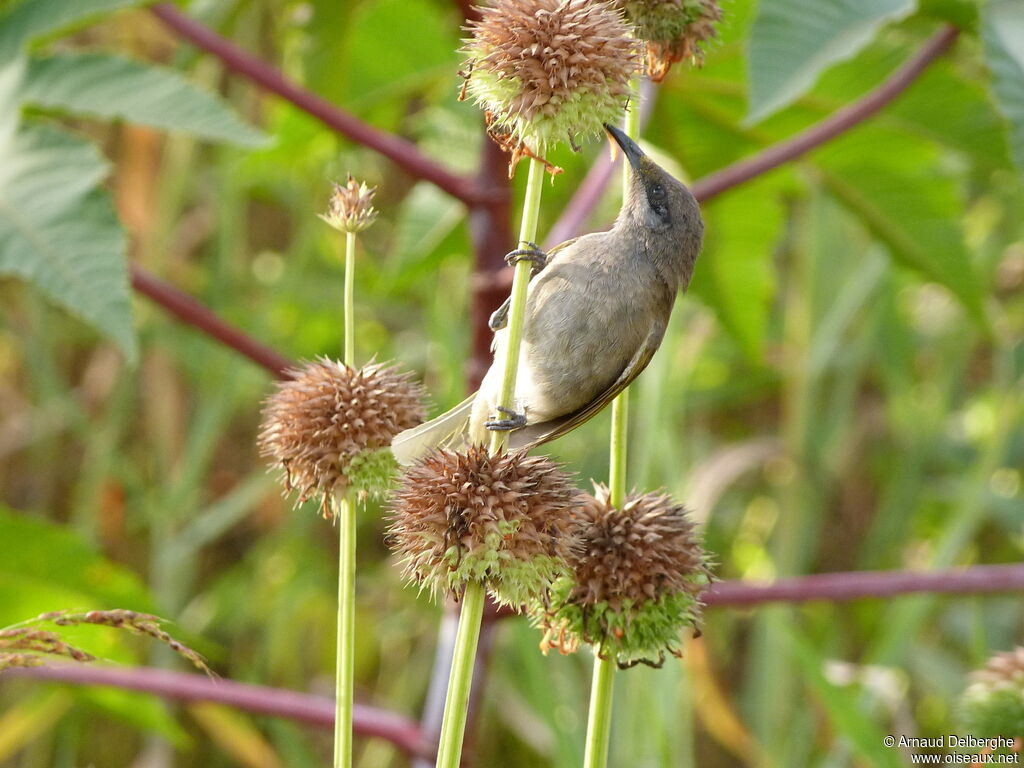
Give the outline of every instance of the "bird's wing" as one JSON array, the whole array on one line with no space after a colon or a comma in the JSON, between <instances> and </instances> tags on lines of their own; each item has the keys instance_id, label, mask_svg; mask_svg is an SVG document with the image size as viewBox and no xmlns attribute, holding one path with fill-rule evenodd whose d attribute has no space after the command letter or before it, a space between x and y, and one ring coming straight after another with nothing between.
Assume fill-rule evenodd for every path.
<instances>
[{"instance_id":1,"label":"bird's wing","mask_svg":"<svg viewBox=\"0 0 1024 768\"><path fill-rule=\"evenodd\" d=\"M397 461L403 465L411 464L435 447L460 448L464 438L475 396L475 392L457 406L430 421L400 433L392 440L391 449Z\"/></svg>"},{"instance_id":2,"label":"bird's wing","mask_svg":"<svg viewBox=\"0 0 1024 768\"><path fill-rule=\"evenodd\" d=\"M656 323L641 346L611 386L604 391L587 405L572 413L549 421L529 425L510 432L509 447L514 450L532 448L560 437L596 415L627 387L631 384L650 362L661 343L667 324L667 318Z\"/></svg>"},{"instance_id":3,"label":"bird's wing","mask_svg":"<svg viewBox=\"0 0 1024 768\"><path fill-rule=\"evenodd\" d=\"M497 331L506 327L511 303L511 294L490 317L488 324L492 331ZM575 243L582 236L577 236L561 243L553 247L546 253L548 261L544 268L550 263L554 255ZM536 272L531 272L530 278L531 280L543 270ZM492 341L491 350L494 351L494 345Z\"/></svg>"}]
</instances>

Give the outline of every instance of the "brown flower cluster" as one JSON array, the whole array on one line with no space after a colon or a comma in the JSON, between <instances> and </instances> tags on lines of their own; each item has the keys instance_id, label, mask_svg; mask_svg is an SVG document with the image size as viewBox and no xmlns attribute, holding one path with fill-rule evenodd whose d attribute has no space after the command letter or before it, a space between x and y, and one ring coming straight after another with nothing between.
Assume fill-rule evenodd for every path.
<instances>
[{"instance_id":1,"label":"brown flower cluster","mask_svg":"<svg viewBox=\"0 0 1024 768\"><path fill-rule=\"evenodd\" d=\"M278 389L266 402L259 441L261 453L283 469L285 486L289 490L298 490L300 503L317 494L345 493L350 481L349 466L360 454L388 447L395 434L420 424L425 416L424 394L421 386L393 367L383 364L371 364L356 370L326 357L287 372L292 378L279 384Z\"/></svg>"},{"instance_id":2,"label":"brown flower cluster","mask_svg":"<svg viewBox=\"0 0 1024 768\"><path fill-rule=\"evenodd\" d=\"M1020 739L1024 739L1024 647L1018 647L1010 651L999 653L990 658L983 669L976 671L971 675L972 683L964 693L961 704L963 723L968 732L982 738L990 738L998 736Z\"/></svg>"},{"instance_id":3,"label":"brown flower cluster","mask_svg":"<svg viewBox=\"0 0 1024 768\"><path fill-rule=\"evenodd\" d=\"M702 586L693 580L694 574L709 575L701 546L684 507L674 502L668 495L649 494L629 496L621 512L610 505L608 487L599 484L582 509L580 532L582 546L570 561L577 578L572 598L583 604L606 603L612 610L620 611L625 600L636 604L658 598L667 593L684 592L697 596Z\"/></svg>"},{"instance_id":4,"label":"brown flower cluster","mask_svg":"<svg viewBox=\"0 0 1024 768\"><path fill-rule=\"evenodd\" d=\"M372 204L376 191L376 187L369 187L364 183L357 183L354 177L349 173L346 185L334 184L328 212L320 217L340 232L357 233L369 227L377 217L377 213Z\"/></svg>"},{"instance_id":5,"label":"brown flower cluster","mask_svg":"<svg viewBox=\"0 0 1024 768\"><path fill-rule=\"evenodd\" d=\"M564 571L564 561L573 551L572 520L582 496L572 485L570 477L546 457L529 457L519 452L490 455L483 446L472 446L464 453L437 449L410 467L403 477L392 501L389 544L402 558L405 577L436 593L449 592L458 596L469 581L482 582L498 600L516 606L539 594L550 580Z\"/></svg>"},{"instance_id":6,"label":"brown flower cluster","mask_svg":"<svg viewBox=\"0 0 1024 768\"><path fill-rule=\"evenodd\" d=\"M602 656L610 654L625 666L640 661L658 665L666 652L679 655L679 632L685 625L696 627L700 611L699 595L711 578L702 546L684 507L663 494L629 495L621 511L610 504L608 487L595 483L595 497L588 497L579 514L576 532L581 544L569 557L571 576L556 583L536 618L546 633L541 648L555 647L565 653L575 651L581 641L593 644Z\"/></svg>"},{"instance_id":7,"label":"brown flower cluster","mask_svg":"<svg viewBox=\"0 0 1024 768\"><path fill-rule=\"evenodd\" d=\"M637 45L622 15L613 2L581 0L497 0L490 6L480 9L480 17L466 28L472 35L463 49L470 57L466 64L464 93L468 92L486 112L492 133L502 138L503 148L512 149L516 142L529 144L534 151L543 152L549 142L567 139L573 146L578 135L599 133L603 122L618 121L629 95L629 83L639 66Z\"/></svg>"},{"instance_id":8,"label":"brown flower cluster","mask_svg":"<svg viewBox=\"0 0 1024 768\"><path fill-rule=\"evenodd\" d=\"M716 0L622 0L621 5L636 28L636 35L646 43L647 73L653 81L660 82L668 73L673 63L687 60L697 65L702 64L704 52L701 47L716 36L715 25L722 19L722 12Z\"/></svg>"}]
</instances>

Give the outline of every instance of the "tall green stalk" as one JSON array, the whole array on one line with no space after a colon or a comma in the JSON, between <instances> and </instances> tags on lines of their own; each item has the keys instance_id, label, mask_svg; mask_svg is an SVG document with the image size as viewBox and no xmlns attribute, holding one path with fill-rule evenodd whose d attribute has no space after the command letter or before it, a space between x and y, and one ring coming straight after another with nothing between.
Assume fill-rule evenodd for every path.
<instances>
[{"instance_id":1,"label":"tall green stalk","mask_svg":"<svg viewBox=\"0 0 1024 768\"><path fill-rule=\"evenodd\" d=\"M443 719L436 768L458 768L461 758L475 656L483 612L485 592L482 583L469 583L463 596ZM520 348L523 335L527 290L531 269L530 261L522 260L516 265L508 324L508 335L502 387L499 403L504 409L513 407ZM536 241L544 169L543 162L531 158L520 232L520 245ZM507 443L507 432L495 431L491 437L490 452L495 453L503 449Z\"/></svg>"},{"instance_id":2,"label":"tall green stalk","mask_svg":"<svg viewBox=\"0 0 1024 768\"><path fill-rule=\"evenodd\" d=\"M591 696L584 763L585 768L603 768L607 766L614 684L615 662L613 658L601 658L595 649ZM629 391L627 387L612 401L609 474L609 501L614 508L619 509L624 505L626 493L626 482ZM626 111L625 132L630 138L637 139L639 135L639 84L634 80L631 87L632 95L630 108ZM628 198L631 171L629 164L623 160L623 202Z\"/></svg>"},{"instance_id":3,"label":"tall green stalk","mask_svg":"<svg viewBox=\"0 0 1024 768\"><path fill-rule=\"evenodd\" d=\"M334 768L347 768L352 765L352 725L354 673L356 525L354 507L348 495L335 499L335 511L339 534L339 562L337 619L334 751ZM354 316L354 278L356 237L354 232L346 232L344 295L344 364L354 368L355 349Z\"/></svg>"}]
</instances>

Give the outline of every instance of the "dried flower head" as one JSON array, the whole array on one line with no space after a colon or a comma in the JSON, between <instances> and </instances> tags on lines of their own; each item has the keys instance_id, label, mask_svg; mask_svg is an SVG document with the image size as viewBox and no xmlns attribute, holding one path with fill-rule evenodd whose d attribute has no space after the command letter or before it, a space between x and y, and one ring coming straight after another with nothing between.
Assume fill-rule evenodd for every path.
<instances>
[{"instance_id":1,"label":"dried flower head","mask_svg":"<svg viewBox=\"0 0 1024 768\"><path fill-rule=\"evenodd\" d=\"M276 392L266 401L259 440L260 452L283 470L283 481L287 490L298 490L300 503L319 493L325 501L334 493L344 493L350 486L362 492L380 492L394 465L389 448L391 440L400 431L419 425L425 416L424 393L421 386L391 366L373 363L357 370L327 358L321 358L289 373L291 379L280 383Z\"/></svg>"},{"instance_id":2,"label":"dried flower head","mask_svg":"<svg viewBox=\"0 0 1024 768\"><path fill-rule=\"evenodd\" d=\"M447 592L459 596L468 582L483 582L492 595L502 603L518 606L540 594L551 580L565 571L565 560L575 543L570 534L574 512L582 499L567 474L546 457L528 457L521 453L503 453L491 456L483 446L472 446L463 453L437 449L411 466L402 477L392 502L389 544L401 556L405 577L434 593Z\"/></svg>"},{"instance_id":3,"label":"dried flower head","mask_svg":"<svg viewBox=\"0 0 1024 768\"><path fill-rule=\"evenodd\" d=\"M663 494L630 495L621 511L610 505L608 488L595 483L595 497L588 497L579 515L577 532L582 544L570 557L571 575L554 582L544 606L536 609L535 618L545 632L542 650L556 647L566 653L574 651L581 641L593 644L602 658L615 657L623 667L641 662L660 666L666 653L680 655L680 631L685 625L696 629L700 613L699 593L711 581L707 561L685 508Z\"/></svg>"},{"instance_id":4,"label":"dried flower head","mask_svg":"<svg viewBox=\"0 0 1024 768\"><path fill-rule=\"evenodd\" d=\"M619 121L629 94L629 81L639 68L638 48L620 11L610 1L570 0L496 0L491 6L480 9L480 17L466 28L472 35L463 49L469 56L465 66L463 95L468 94L485 110L491 134L514 156L544 152L549 143L567 139L574 148L577 137L601 132L603 123Z\"/></svg>"},{"instance_id":5,"label":"dried flower head","mask_svg":"<svg viewBox=\"0 0 1024 768\"><path fill-rule=\"evenodd\" d=\"M320 215L322 219L339 231L350 233L357 233L367 228L374 222L378 215L372 204L376 191L376 187L369 187L364 183L357 183L354 177L349 173L346 186L342 186L335 183L327 214Z\"/></svg>"},{"instance_id":6,"label":"dried flower head","mask_svg":"<svg viewBox=\"0 0 1024 768\"><path fill-rule=\"evenodd\" d=\"M637 37L646 43L646 72L654 82L660 82L667 74L673 63L688 60L697 65L702 64L704 53L701 46L716 36L715 25L723 16L717 0L622 0L621 4L630 20L635 25Z\"/></svg>"},{"instance_id":7,"label":"dried flower head","mask_svg":"<svg viewBox=\"0 0 1024 768\"><path fill-rule=\"evenodd\" d=\"M972 683L963 694L962 711L966 731L980 738L1005 737L1015 739L1024 738L1024 647L1018 647L1013 650L997 654L988 661L985 667L972 675Z\"/></svg>"}]
</instances>

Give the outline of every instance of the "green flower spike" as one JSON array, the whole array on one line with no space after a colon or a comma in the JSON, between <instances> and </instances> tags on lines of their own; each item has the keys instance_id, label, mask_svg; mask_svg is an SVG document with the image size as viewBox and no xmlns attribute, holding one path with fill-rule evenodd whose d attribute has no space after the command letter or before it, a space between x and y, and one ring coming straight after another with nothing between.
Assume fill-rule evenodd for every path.
<instances>
[{"instance_id":1,"label":"green flower spike","mask_svg":"<svg viewBox=\"0 0 1024 768\"><path fill-rule=\"evenodd\" d=\"M516 607L538 597L553 579L566 572L565 562L573 548L573 517L583 497L572 485L570 477L546 457L528 457L521 453L502 453L491 456L483 446L471 446L464 454L439 448L411 466L402 477L392 503L389 543L402 560L404 576L434 594L449 593L460 596L468 582L482 583L498 602Z\"/></svg>"},{"instance_id":2,"label":"green flower spike","mask_svg":"<svg viewBox=\"0 0 1024 768\"><path fill-rule=\"evenodd\" d=\"M567 654L576 650L581 642L591 643L602 658L615 658L623 668L640 662L659 667L667 654L681 656L680 631L687 626L696 630L700 616L699 594L711 580L706 558L684 507L675 503L669 496L656 494L630 495L621 511L610 506L608 488L595 483L595 497L588 497L577 522L580 545L570 555L571 574L554 582L543 606L534 608L534 620L545 632L541 647L546 653L552 646Z\"/></svg>"}]
</instances>

